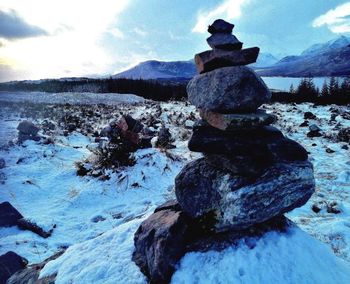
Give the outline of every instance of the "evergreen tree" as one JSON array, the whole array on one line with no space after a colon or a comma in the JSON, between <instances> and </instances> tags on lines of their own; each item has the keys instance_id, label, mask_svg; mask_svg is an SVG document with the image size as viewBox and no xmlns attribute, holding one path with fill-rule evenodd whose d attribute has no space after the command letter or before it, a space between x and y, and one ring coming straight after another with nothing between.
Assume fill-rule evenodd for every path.
<instances>
[{"instance_id":1,"label":"evergreen tree","mask_svg":"<svg viewBox=\"0 0 350 284\"><path fill-rule=\"evenodd\" d=\"M295 92L294 86L292 83L290 86L289 92L292 94L296 93Z\"/></svg>"},{"instance_id":2,"label":"evergreen tree","mask_svg":"<svg viewBox=\"0 0 350 284\"><path fill-rule=\"evenodd\" d=\"M328 96L329 95L329 91L328 87L327 82L325 79L324 81L321 92L321 96L324 97Z\"/></svg>"}]
</instances>

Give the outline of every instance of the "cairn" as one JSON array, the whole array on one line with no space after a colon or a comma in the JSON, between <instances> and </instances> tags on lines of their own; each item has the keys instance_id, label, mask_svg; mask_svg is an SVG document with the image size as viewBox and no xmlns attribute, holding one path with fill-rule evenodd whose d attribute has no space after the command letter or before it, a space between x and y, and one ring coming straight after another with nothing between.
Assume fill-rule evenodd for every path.
<instances>
[{"instance_id":1,"label":"cairn","mask_svg":"<svg viewBox=\"0 0 350 284\"><path fill-rule=\"evenodd\" d=\"M189 142L189 150L203 153L203 157L186 165L175 179L175 187L176 201L169 202L156 209L155 213L142 223L135 235L135 249L133 260L154 283L169 281L177 262L186 252L210 247L226 234L231 242L255 230L258 235L266 231L287 226L283 214L306 203L313 193L315 187L312 164L308 160L307 151L296 142L287 138L275 127L270 126L277 118L258 108L271 99L271 92L253 70L245 66L256 61L259 51L258 47L242 49L243 44L232 34L233 25L223 20L216 20L207 30L212 35L206 40L212 49L195 55L195 61L199 75L195 76L187 86L189 101L199 109L201 118L193 127L193 134Z\"/></svg>"}]
</instances>

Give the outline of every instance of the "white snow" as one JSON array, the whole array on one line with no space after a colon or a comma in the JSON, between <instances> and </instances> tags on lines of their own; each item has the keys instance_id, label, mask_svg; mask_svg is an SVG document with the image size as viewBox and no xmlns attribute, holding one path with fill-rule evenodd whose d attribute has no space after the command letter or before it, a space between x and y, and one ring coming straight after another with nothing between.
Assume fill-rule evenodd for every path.
<instances>
[{"instance_id":1,"label":"white snow","mask_svg":"<svg viewBox=\"0 0 350 284\"><path fill-rule=\"evenodd\" d=\"M274 232L265 234L262 238L258 239L248 238L242 240L237 247L231 246L220 252L215 251L211 251L204 253L195 252L189 253L182 259L178 269L173 276L172 282L177 284L194 283L208 284L213 283L275 283L292 284L296 283L321 284L337 283L340 284L349 283L350 279L350 268L343 260L339 259L333 255L328 247L317 241L301 230L297 228L293 228L286 233L278 233Z\"/></svg>"},{"instance_id":2,"label":"white snow","mask_svg":"<svg viewBox=\"0 0 350 284\"><path fill-rule=\"evenodd\" d=\"M188 152L187 145L190 131L183 126L191 124L189 116L199 117L194 107L183 103L161 103L162 114L161 120L170 130L175 140L176 149L168 150L148 149L136 151L136 165L111 174L111 180L103 181L92 178L77 176L74 163L91 155L90 147L94 146L90 138L75 132L67 137L57 136L54 145L44 145L30 141L21 146L14 146L0 152L0 156L6 159L6 168L1 170L7 177L5 184L0 184L0 202L9 201L25 216L47 229L56 226L51 237L44 239L29 231L21 231L15 227L0 229L0 255L12 250L25 257L32 263L40 262L57 252L61 247L70 247L62 256L48 264L42 272L42 276L58 272L57 283L145 283L146 279L131 260L134 233L141 222L159 205L168 199L174 197L173 185L175 176L188 161L198 158L201 154ZM308 103L297 106L274 104L265 108L270 112L275 112L280 117L277 125L288 137L297 140L311 153L310 158L314 165L317 191L306 205L287 214L302 230L296 229L287 234L272 233L255 242L255 247L249 250L246 242L237 247L231 247L221 252L193 253L187 254L182 260L178 271L173 278L173 283L289 283L350 283L350 163L349 150L340 149L346 143L337 143L325 138L306 138L307 128L299 128L305 111L311 111L319 117L314 122L331 136L335 133L333 129L336 123L341 123L343 127L350 127L350 121L337 116L335 123L329 124L330 115L329 106L313 108ZM341 214L328 213L324 208L317 214L310 209L314 203L337 201ZM155 106L138 105L131 107L130 113L135 119L155 112ZM336 151L330 154L324 151L328 147ZM106 220L94 223L93 219L102 219ZM16 116L10 124L16 124Z\"/></svg>"}]
</instances>

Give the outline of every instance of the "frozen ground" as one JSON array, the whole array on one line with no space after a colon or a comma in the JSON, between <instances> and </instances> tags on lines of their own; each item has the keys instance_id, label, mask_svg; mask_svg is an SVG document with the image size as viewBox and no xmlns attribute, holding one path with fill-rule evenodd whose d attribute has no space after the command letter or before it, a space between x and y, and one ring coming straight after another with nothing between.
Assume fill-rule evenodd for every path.
<instances>
[{"instance_id":1,"label":"frozen ground","mask_svg":"<svg viewBox=\"0 0 350 284\"><path fill-rule=\"evenodd\" d=\"M186 146L190 131L189 127L197 116L194 107L184 103L146 103L133 106L122 105L119 110L129 113L135 118L146 117L158 112L160 121L169 127L177 148L172 150L147 149L136 152L136 165L110 174L111 179L107 181L77 176L74 163L88 157L96 145L91 137L81 134L80 129L65 138L59 130L54 133L55 144L47 145L29 141L22 146L13 146L0 152L7 165L1 172L7 178L0 186L0 202L9 201L25 216L47 229L55 226L52 237L44 239L32 233L13 228L0 229L0 254L12 250L25 257L32 263L40 262L60 249L69 247L65 254L46 266L41 275L46 275L58 272L56 283L144 283L146 279L130 259L133 248L133 234L141 222L161 203L175 195L172 188L174 178L185 163L200 156L189 152ZM229 278L231 283L343 283L350 282L350 151L341 148L345 143L335 141L334 137L340 127L350 127L350 121L339 114L334 122L330 122L331 111L330 106L313 108L308 103L297 106L274 104L265 108L279 116L277 125L287 136L300 142L308 150L315 169L317 191L306 205L287 215L305 231L297 229L286 235L271 234L258 241L254 249L249 251L243 243L238 247L231 247L222 252L192 253L183 258L178 271L173 278L173 283L226 283ZM327 137L310 138L306 137L308 129L299 127L305 111L312 111L318 118L312 122L320 126ZM7 119L12 130L21 118L21 112L10 111L11 107L0 109L2 123ZM325 206L334 201L340 213L328 213ZM108 122L103 116L96 119L94 128L99 129ZM317 203L322 210L317 214L310 208ZM36 123L40 123L43 118L34 114ZM327 148L333 149L334 153L326 153ZM342 106L339 111L347 111Z\"/></svg>"},{"instance_id":2,"label":"frozen ground","mask_svg":"<svg viewBox=\"0 0 350 284\"><path fill-rule=\"evenodd\" d=\"M138 103L146 101L144 98L131 94L100 93L56 93L34 92L12 92L0 91L0 102L24 102L39 103L62 104L86 104L90 105L97 104L102 104L106 102L110 105L117 105L123 103Z\"/></svg>"}]
</instances>

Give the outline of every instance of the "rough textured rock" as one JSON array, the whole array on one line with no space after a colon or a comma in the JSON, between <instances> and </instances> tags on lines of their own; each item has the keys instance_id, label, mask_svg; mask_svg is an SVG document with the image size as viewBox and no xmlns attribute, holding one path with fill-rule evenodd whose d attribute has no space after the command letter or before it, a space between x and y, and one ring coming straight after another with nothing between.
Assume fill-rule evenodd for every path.
<instances>
[{"instance_id":1,"label":"rough textured rock","mask_svg":"<svg viewBox=\"0 0 350 284\"><path fill-rule=\"evenodd\" d=\"M186 242L187 234L190 222L186 214L180 211L175 211L168 209L156 212L141 224L134 237L135 250L132 259L140 268L143 273L149 277L151 283L168 283L178 261L185 253Z\"/></svg>"},{"instance_id":2,"label":"rough textured rock","mask_svg":"<svg viewBox=\"0 0 350 284\"><path fill-rule=\"evenodd\" d=\"M238 50L242 49L243 43L238 40L234 35L225 33L216 33L207 38L207 42L210 47L214 49L233 50Z\"/></svg>"},{"instance_id":3,"label":"rough textured rock","mask_svg":"<svg viewBox=\"0 0 350 284\"><path fill-rule=\"evenodd\" d=\"M29 121L23 121L21 122L20 122L17 128L18 131L23 134L34 136L36 136L38 132L40 129L31 122Z\"/></svg>"},{"instance_id":4,"label":"rough textured rock","mask_svg":"<svg viewBox=\"0 0 350 284\"><path fill-rule=\"evenodd\" d=\"M11 251L5 254L0 256L0 284L4 284L8 282L6 282L13 274L22 269L27 265L28 261L22 257Z\"/></svg>"},{"instance_id":5,"label":"rough textured rock","mask_svg":"<svg viewBox=\"0 0 350 284\"><path fill-rule=\"evenodd\" d=\"M209 154L221 154L228 155L228 157L239 156L249 156L257 159L267 160L271 159L275 162L284 161L293 161L298 160L305 161L308 157L308 153L301 145L294 141L284 137L282 133L277 129L270 126L254 129L247 129L227 131L222 131L216 128L209 126L205 121L199 121L193 129L193 133L188 146L191 151L197 152L201 152Z\"/></svg>"},{"instance_id":6,"label":"rough textured rock","mask_svg":"<svg viewBox=\"0 0 350 284\"><path fill-rule=\"evenodd\" d=\"M0 204L0 227L6 227L15 226L18 224L18 220L24 217L8 202L4 202Z\"/></svg>"},{"instance_id":7,"label":"rough textured rock","mask_svg":"<svg viewBox=\"0 0 350 284\"><path fill-rule=\"evenodd\" d=\"M234 175L238 175L248 177L255 177L261 174L265 169L273 163L272 158L269 156L253 155L255 154L249 155L225 155L209 154L205 154L204 156L207 162L218 169L226 171Z\"/></svg>"},{"instance_id":8,"label":"rough textured rock","mask_svg":"<svg viewBox=\"0 0 350 284\"><path fill-rule=\"evenodd\" d=\"M57 258L63 254L65 250L63 250L59 252L40 263L36 264L30 265L24 269L18 271L14 274L8 279L7 284L51 284L55 283L56 274L51 276L39 279L40 273L43 268L48 262Z\"/></svg>"},{"instance_id":9,"label":"rough textured rock","mask_svg":"<svg viewBox=\"0 0 350 284\"><path fill-rule=\"evenodd\" d=\"M262 110L259 110L254 113L243 113L227 114L223 114L202 110L200 110L200 116L212 126L224 131L225 130L235 130L245 128L252 128L256 127L265 126L274 123L277 119L275 115L269 114Z\"/></svg>"},{"instance_id":10,"label":"rough textured rock","mask_svg":"<svg viewBox=\"0 0 350 284\"><path fill-rule=\"evenodd\" d=\"M206 51L195 55L195 63L199 74L211 71L220 68L224 67L233 66L247 65L256 62L259 52L259 47L250 48L241 50L229 51L218 49Z\"/></svg>"},{"instance_id":11,"label":"rough textured rock","mask_svg":"<svg viewBox=\"0 0 350 284\"><path fill-rule=\"evenodd\" d=\"M255 224L260 223L289 211L297 207L304 205L314 192L315 187L312 164L308 161L284 163L278 163L271 166L257 179L252 180L221 171L207 163L205 159L199 159L185 166L176 178L175 185L175 191L177 199L182 209L193 218L203 217L207 215L213 219L214 229L219 232L232 229L239 230L250 227Z\"/></svg>"},{"instance_id":12,"label":"rough textured rock","mask_svg":"<svg viewBox=\"0 0 350 284\"><path fill-rule=\"evenodd\" d=\"M5 160L2 158L0 158L0 169L1 169L5 168L6 164Z\"/></svg>"},{"instance_id":13,"label":"rough textured rock","mask_svg":"<svg viewBox=\"0 0 350 284\"><path fill-rule=\"evenodd\" d=\"M234 25L225 21L221 19L218 19L214 21L213 24L208 26L208 30L207 30L210 34L219 33L227 33L231 34L234 27Z\"/></svg>"},{"instance_id":14,"label":"rough textured rock","mask_svg":"<svg viewBox=\"0 0 350 284\"><path fill-rule=\"evenodd\" d=\"M234 67L226 67L222 68L196 76L191 80L187 86L187 89L189 100L192 104L201 109L221 113L244 112L256 111L257 108L270 100L271 94L263 81L249 68L245 66L236 66Z\"/></svg>"},{"instance_id":15,"label":"rough textured rock","mask_svg":"<svg viewBox=\"0 0 350 284\"><path fill-rule=\"evenodd\" d=\"M269 231L285 231L293 224L282 216L275 217L268 221L260 224L255 225L246 230L240 230L224 232L219 234L207 229L203 224L203 220L186 217L181 219L181 224L185 231L174 227L176 225L169 225L169 219L179 219L179 217L188 215L180 210L176 201L169 201L156 209L154 214L144 221L135 236L135 246L136 250L134 254L133 259L143 272L149 277L150 283L169 283L175 267L185 253L195 251L204 252L210 250L215 250L219 251L236 244L246 237L258 237ZM149 267L152 267L153 275L149 275ZM167 255L162 255L162 253L167 253L171 253ZM13 284L17 282L10 282Z\"/></svg>"}]
</instances>

